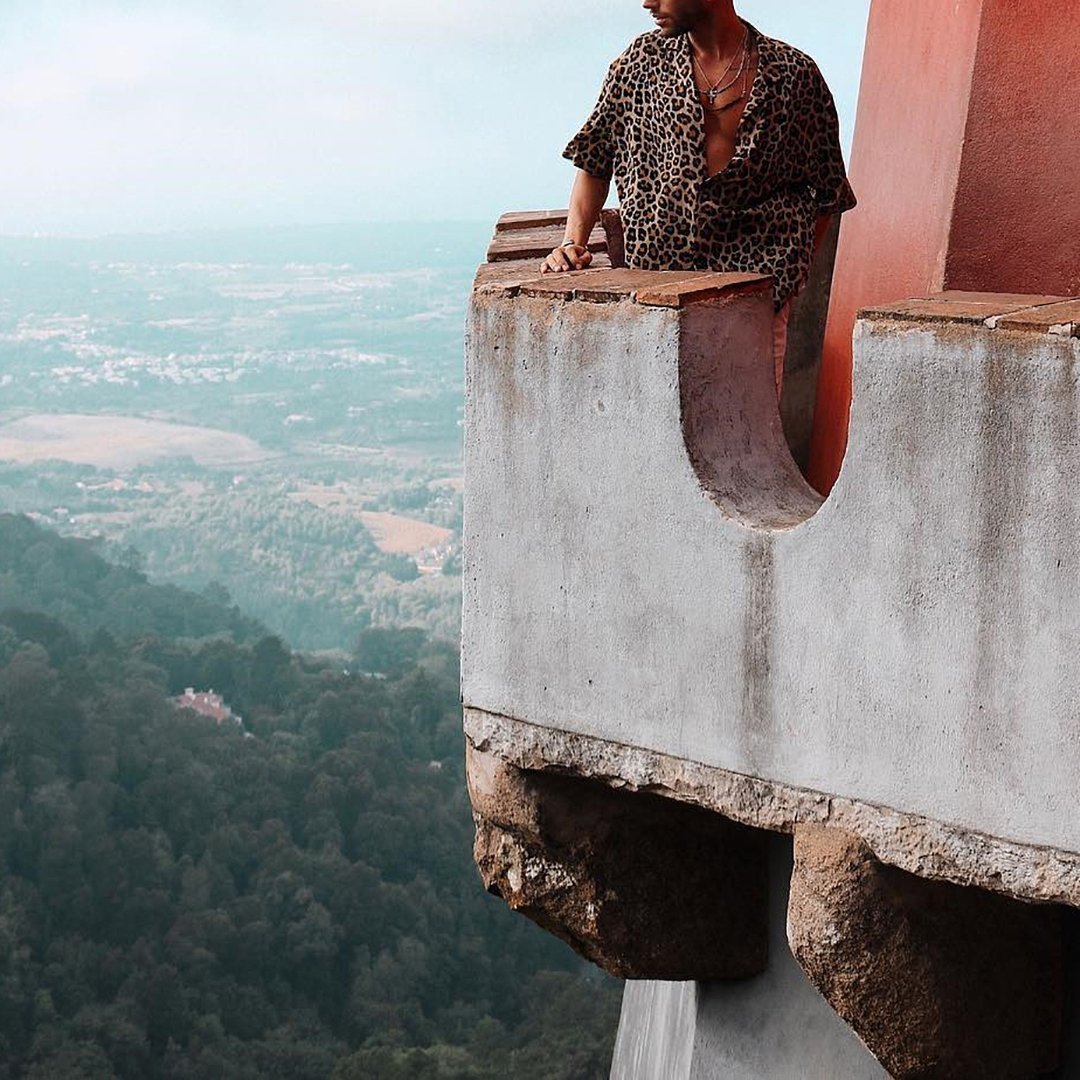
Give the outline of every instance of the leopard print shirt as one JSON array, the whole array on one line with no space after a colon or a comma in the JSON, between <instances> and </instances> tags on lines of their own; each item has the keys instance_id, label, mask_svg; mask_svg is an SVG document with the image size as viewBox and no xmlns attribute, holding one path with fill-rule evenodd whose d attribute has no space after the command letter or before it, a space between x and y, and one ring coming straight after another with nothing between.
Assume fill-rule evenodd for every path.
<instances>
[{"instance_id":1,"label":"leopard print shirt","mask_svg":"<svg viewBox=\"0 0 1080 1080\"><path fill-rule=\"evenodd\" d=\"M703 270L762 273L773 276L777 310L801 289L809 275L817 217L845 212L855 206L839 143L839 125L832 96L816 64L803 52L748 28L758 53L758 68L736 136L734 157L720 173L708 175L703 112L692 72L689 36L666 38L657 30L641 36L612 64L593 114L563 152L578 168L603 179L615 178L624 226L627 266L647 270Z\"/></svg>"}]
</instances>

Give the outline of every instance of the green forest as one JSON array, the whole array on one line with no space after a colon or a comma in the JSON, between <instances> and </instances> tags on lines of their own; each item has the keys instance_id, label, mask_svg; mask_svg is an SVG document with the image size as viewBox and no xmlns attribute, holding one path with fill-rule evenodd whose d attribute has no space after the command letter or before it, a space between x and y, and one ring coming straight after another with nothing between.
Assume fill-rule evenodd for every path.
<instances>
[{"instance_id":1,"label":"green forest","mask_svg":"<svg viewBox=\"0 0 1080 1080\"><path fill-rule=\"evenodd\" d=\"M64 1080L107 1078L354 1080L383 1078L589 1080L607 1075L619 1004L620 985L586 968L569 950L484 893L471 861L472 826L463 775L457 660L455 648L415 630L370 629L361 633L350 660L295 653L212 589L201 595L149 584L133 556L128 565L109 564L85 541L59 538L21 517L0 514L0 1033L0 1077ZM173 703L186 686L217 691L243 720L220 724Z\"/></svg>"}]
</instances>

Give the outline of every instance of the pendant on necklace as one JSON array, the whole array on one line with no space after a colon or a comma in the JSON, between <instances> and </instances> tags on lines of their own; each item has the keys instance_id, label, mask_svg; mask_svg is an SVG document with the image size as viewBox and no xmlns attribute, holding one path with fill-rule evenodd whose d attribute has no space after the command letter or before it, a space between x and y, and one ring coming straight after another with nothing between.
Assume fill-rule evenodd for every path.
<instances>
[{"instance_id":1,"label":"pendant on necklace","mask_svg":"<svg viewBox=\"0 0 1080 1080\"><path fill-rule=\"evenodd\" d=\"M744 94L740 94L733 99L718 106L713 107L707 110L715 114L719 114L727 111L742 101L744 97Z\"/></svg>"}]
</instances>

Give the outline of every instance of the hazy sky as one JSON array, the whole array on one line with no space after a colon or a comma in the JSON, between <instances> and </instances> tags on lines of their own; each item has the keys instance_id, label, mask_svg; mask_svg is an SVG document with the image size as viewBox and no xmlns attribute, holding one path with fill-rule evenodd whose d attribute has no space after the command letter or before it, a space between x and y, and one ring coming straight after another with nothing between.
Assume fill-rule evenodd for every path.
<instances>
[{"instance_id":1,"label":"hazy sky","mask_svg":"<svg viewBox=\"0 0 1080 1080\"><path fill-rule=\"evenodd\" d=\"M560 157L561 148L587 115L609 61L651 23L635 0L129 0L0 0L0 234L44 232L81 234L222 226L423 219L489 220L503 209L564 205L572 170ZM816 58L834 90L849 142L869 0L742 0L737 7L762 30L798 45Z\"/></svg>"}]
</instances>

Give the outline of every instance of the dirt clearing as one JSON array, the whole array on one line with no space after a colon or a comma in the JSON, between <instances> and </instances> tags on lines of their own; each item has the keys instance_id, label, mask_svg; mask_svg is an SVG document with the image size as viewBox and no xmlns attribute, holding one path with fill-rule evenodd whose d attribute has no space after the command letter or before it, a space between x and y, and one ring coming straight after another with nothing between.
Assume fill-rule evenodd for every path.
<instances>
[{"instance_id":1,"label":"dirt clearing","mask_svg":"<svg viewBox=\"0 0 1080 1080\"><path fill-rule=\"evenodd\" d=\"M387 512L366 511L359 514L360 519L371 535L378 548L385 553L415 556L427 550L436 548L450 540L453 534L451 530L414 519Z\"/></svg>"}]
</instances>

